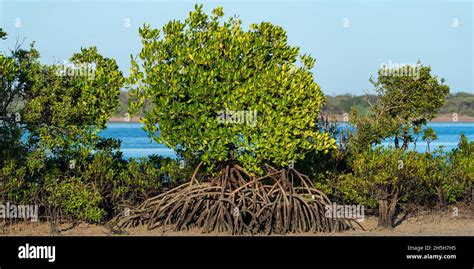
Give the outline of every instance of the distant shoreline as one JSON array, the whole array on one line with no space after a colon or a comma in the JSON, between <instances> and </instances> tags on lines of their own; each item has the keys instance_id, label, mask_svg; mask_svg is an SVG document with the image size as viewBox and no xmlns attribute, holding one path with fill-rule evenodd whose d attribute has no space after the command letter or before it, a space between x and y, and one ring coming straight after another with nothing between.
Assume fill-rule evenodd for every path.
<instances>
[{"instance_id":1,"label":"distant shoreline","mask_svg":"<svg viewBox=\"0 0 474 269\"><path fill-rule=\"evenodd\" d=\"M109 119L109 123L128 123L126 122L135 123L139 123L140 121L140 117L133 117L129 119L127 119L124 117L110 117Z\"/></svg>"},{"instance_id":2,"label":"distant shoreline","mask_svg":"<svg viewBox=\"0 0 474 269\"><path fill-rule=\"evenodd\" d=\"M438 122L455 123L453 122L463 123L474 122L474 117L463 115L458 114L456 118L455 116L457 115L447 114L440 114L431 120L430 122ZM330 120L334 121L335 120L338 122L347 122L347 115L335 114L320 114L320 116L328 116ZM346 116L346 120L344 120L345 115Z\"/></svg>"},{"instance_id":3,"label":"distant shoreline","mask_svg":"<svg viewBox=\"0 0 474 269\"><path fill-rule=\"evenodd\" d=\"M457 118L457 122L456 119L453 115L449 115L443 114L445 115L439 115L430 121L431 122L443 122L450 123L448 122L455 123L453 122L463 123L474 122L474 117L467 116L463 115L458 115ZM128 119L124 117L110 117L109 122L110 123L140 123L140 117L135 117ZM346 122L344 119L344 115L336 114L330 114L328 115L323 115L325 116L329 116L330 121L331 120L335 120L338 122Z\"/></svg>"}]
</instances>

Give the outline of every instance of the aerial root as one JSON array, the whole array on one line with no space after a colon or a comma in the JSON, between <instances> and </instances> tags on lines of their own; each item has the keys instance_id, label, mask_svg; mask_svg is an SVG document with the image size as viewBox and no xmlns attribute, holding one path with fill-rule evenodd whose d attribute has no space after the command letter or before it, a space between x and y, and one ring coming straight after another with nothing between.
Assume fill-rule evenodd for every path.
<instances>
[{"instance_id":1,"label":"aerial root","mask_svg":"<svg viewBox=\"0 0 474 269\"><path fill-rule=\"evenodd\" d=\"M266 176L258 178L248 173L238 165L227 165L219 175L206 182L199 183L196 179L197 168L190 181L171 190L145 201L137 208L129 211L127 215L119 215L112 220L118 228L127 228L146 224L149 230L161 226L171 225L177 231L186 230L192 228L200 228L205 232L225 232L238 235L243 234L279 234L309 232L337 232L349 229L354 229L354 223L361 227L359 223L353 220L329 218L325 216L326 206L330 206L331 202L325 194L316 189L308 177L293 169L288 170L284 169L278 170L269 167Z\"/></svg>"}]
</instances>

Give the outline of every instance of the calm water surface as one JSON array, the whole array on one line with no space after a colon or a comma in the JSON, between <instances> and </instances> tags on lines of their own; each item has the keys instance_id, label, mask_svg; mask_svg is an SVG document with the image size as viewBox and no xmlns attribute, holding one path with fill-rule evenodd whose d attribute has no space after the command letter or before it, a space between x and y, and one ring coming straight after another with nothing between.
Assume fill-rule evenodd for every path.
<instances>
[{"instance_id":1,"label":"calm water surface","mask_svg":"<svg viewBox=\"0 0 474 269\"><path fill-rule=\"evenodd\" d=\"M143 131L141 123L109 123L108 128L99 134L103 137L114 138L122 140L122 151L125 158L138 157L145 157L152 154L156 154L167 157L176 157L176 156L173 150L155 142L148 137L147 133ZM429 123L427 126L433 128L439 139L430 143L430 148L433 149L443 145L445 150L450 150L455 147L456 147L459 140L459 136L462 132L468 137L469 141L474 141L474 123L441 123L438 122L434 123ZM424 152L427 146L425 142L421 140L421 133L416 148L417 151ZM393 144L392 139L387 139L382 144L384 145ZM341 128L345 128L347 124L341 124ZM409 148L413 149L413 142Z\"/></svg>"}]
</instances>

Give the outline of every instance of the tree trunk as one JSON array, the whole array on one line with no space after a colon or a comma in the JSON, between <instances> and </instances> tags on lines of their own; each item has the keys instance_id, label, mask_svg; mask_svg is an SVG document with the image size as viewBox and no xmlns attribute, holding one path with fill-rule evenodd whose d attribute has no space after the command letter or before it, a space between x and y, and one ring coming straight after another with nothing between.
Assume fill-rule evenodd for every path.
<instances>
[{"instance_id":1,"label":"tree trunk","mask_svg":"<svg viewBox=\"0 0 474 269\"><path fill-rule=\"evenodd\" d=\"M410 137L408 134L409 133L404 132L403 139L403 143L402 147L405 152L408 148L408 145Z\"/></svg>"},{"instance_id":2,"label":"tree trunk","mask_svg":"<svg viewBox=\"0 0 474 269\"><path fill-rule=\"evenodd\" d=\"M406 137L403 141L403 150L405 150L405 152L408 148L408 140Z\"/></svg>"},{"instance_id":3,"label":"tree trunk","mask_svg":"<svg viewBox=\"0 0 474 269\"><path fill-rule=\"evenodd\" d=\"M399 141L398 132L395 136L394 141L396 150L397 149L399 148Z\"/></svg>"},{"instance_id":4,"label":"tree trunk","mask_svg":"<svg viewBox=\"0 0 474 269\"><path fill-rule=\"evenodd\" d=\"M387 199L380 199L378 202L379 206L378 213L378 227L389 228L393 228L395 224L395 217L396 209L398 202L398 194L395 194L391 199L385 198Z\"/></svg>"},{"instance_id":5,"label":"tree trunk","mask_svg":"<svg viewBox=\"0 0 474 269\"><path fill-rule=\"evenodd\" d=\"M447 205L444 191L442 187L437 187L437 189L436 187L438 196L439 204L444 210L447 206Z\"/></svg>"},{"instance_id":6,"label":"tree trunk","mask_svg":"<svg viewBox=\"0 0 474 269\"><path fill-rule=\"evenodd\" d=\"M471 186L471 198L470 196L471 200L470 199L471 204L473 204L474 206L474 187ZM468 197L468 195L465 196Z\"/></svg>"}]
</instances>

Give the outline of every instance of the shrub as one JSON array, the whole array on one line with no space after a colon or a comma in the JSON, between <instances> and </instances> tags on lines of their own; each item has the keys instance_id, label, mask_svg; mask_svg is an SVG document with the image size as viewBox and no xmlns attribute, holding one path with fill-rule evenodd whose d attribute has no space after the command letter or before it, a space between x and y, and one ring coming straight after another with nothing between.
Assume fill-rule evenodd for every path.
<instances>
[{"instance_id":1,"label":"shrub","mask_svg":"<svg viewBox=\"0 0 474 269\"><path fill-rule=\"evenodd\" d=\"M374 150L370 149L362 152L352 157L350 163L353 172L348 174L342 175L339 183L340 191L346 199L360 203L367 204L371 206L378 205L379 226L388 227L393 227L398 203L408 199L408 195L414 191L420 178L424 175L422 154L410 151L406 152L401 149L385 148L379 147Z\"/></svg>"},{"instance_id":2,"label":"shrub","mask_svg":"<svg viewBox=\"0 0 474 269\"><path fill-rule=\"evenodd\" d=\"M80 178L74 177L62 177L53 172L45 177L45 180L43 188L44 193L42 197L43 203L44 205L51 206L54 210L59 209L62 217L71 217L75 220L83 220L93 222L100 222L105 214L105 210L99 207L102 198L99 192L95 187L94 184L89 183L89 184L83 182Z\"/></svg>"},{"instance_id":3,"label":"shrub","mask_svg":"<svg viewBox=\"0 0 474 269\"><path fill-rule=\"evenodd\" d=\"M19 163L14 160L9 160L8 162L4 162L3 166L0 170L0 193L1 201L9 201L14 203L23 204L29 204L33 201L38 187L36 183L28 181L27 172L27 168L23 166L19 165Z\"/></svg>"}]
</instances>

